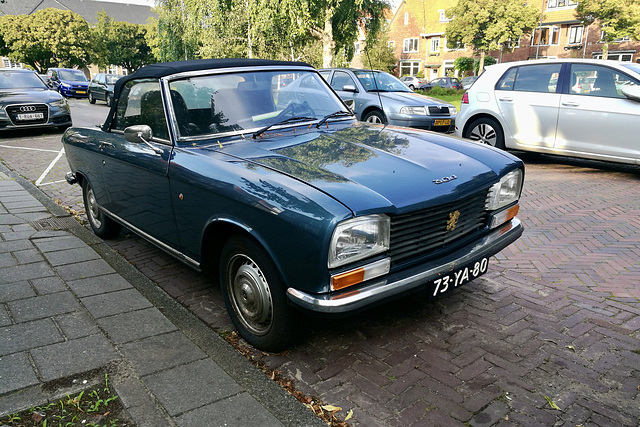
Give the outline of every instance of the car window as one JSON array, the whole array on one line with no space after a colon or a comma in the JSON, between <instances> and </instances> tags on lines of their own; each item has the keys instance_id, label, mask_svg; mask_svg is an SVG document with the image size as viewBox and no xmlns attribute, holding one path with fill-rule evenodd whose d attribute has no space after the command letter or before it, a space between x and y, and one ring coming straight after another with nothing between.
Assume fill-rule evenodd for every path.
<instances>
[{"instance_id":1,"label":"car window","mask_svg":"<svg viewBox=\"0 0 640 427\"><path fill-rule=\"evenodd\" d=\"M385 72L363 70L353 71L357 78L367 91L401 92L411 92L411 90L397 78Z\"/></svg>"},{"instance_id":2,"label":"car window","mask_svg":"<svg viewBox=\"0 0 640 427\"><path fill-rule=\"evenodd\" d=\"M328 70L324 70L319 72L321 76L322 76L325 81L328 81L330 75L330 71Z\"/></svg>"},{"instance_id":3,"label":"car window","mask_svg":"<svg viewBox=\"0 0 640 427\"><path fill-rule=\"evenodd\" d=\"M30 88L43 88L47 86L42 81L35 73L18 71L2 70L4 71L0 71L0 89Z\"/></svg>"},{"instance_id":4,"label":"car window","mask_svg":"<svg viewBox=\"0 0 640 427\"><path fill-rule=\"evenodd\" d=\"M342 91L345 85L350 85L354 87L357 87L354 81L351 76L347 73L343 71L336 71L333 76L331 83L331 87L335 90Z\"/></svg>"},{"instance_id":5,"label":"car window","mask_svg":"<svg viewBox=\"0 0 640 427\"><path fill-rule=\"evenodd\" d=\"M562 64L542 64L540 65L529 65L511 68L505 73L496 86L496 90L506 90L547 93L555 93L557 89L558 78Z\"/></svg>"},{"instance_id":6,"label":"car window","mask_svg":"<svg viewBox=\"0 0 640 427\"><path fill-rule=\"evenodd\" d=\"M622 87L630 85L635 85L639 84L638 80L623 73L618 70L593 64L571 64L570 75L570 94L574 94L601 97L626 98L622 93Z\"/></svg>"},{"instance_id":7,"label":"car window","mask_svg":"<svg viewBox=\"0 0 640 427\"><path fill-rule=\"evenodd\" d=\"M151 127L154 138L169 140L166 116L165 115L159 81L155 79L141 79L127 82L122 89L121 95L117 105L115 119L111 129L122 130L129 126L136 125L147 125Z\"/></svg>"},{"instance_id":8,"label":"car window","mask_svg":"<svg viewBox=\"0 0 640 427\"><path fill-rule=\"evenodd\" d=\"M115 75L106 75L106 83L109 84L115 84L120 77L121 76Z\"/></svg>"}]
</instances>

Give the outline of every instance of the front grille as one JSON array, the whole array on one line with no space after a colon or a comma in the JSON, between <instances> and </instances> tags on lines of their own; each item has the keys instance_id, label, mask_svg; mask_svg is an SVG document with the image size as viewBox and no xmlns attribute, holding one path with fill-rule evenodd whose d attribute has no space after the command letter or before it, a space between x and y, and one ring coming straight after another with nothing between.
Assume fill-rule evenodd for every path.
<instances>
[{"instance_id":1,"label":"front grille","mask_svg":"<svg viewBox=\"0 0 640 427\"><path fill-rule=\"evenodd\" d=\"M488 219L488 214L484 207L487 195L486 190L474 195L455 202L423 210L391 217L391 230L390 253L392 263L396 263L407 259L424 255L432 251L442 249L468 235L485 227ZM460 213L454 229L447 231L447 226L456 211Z\"/></svg>"},{"instance_id":2,"label":"front grille","mask_svg":"<svg viewBox=\"0 0 640 427\"><path fill-rule=\"evenodd\" d=\"M429 107L428 108L430 117L431 116L448 116L450 115L449 108L444 106L431 106Z\"/></svg>"},{"instance_id":3,"label":"front grille","mask_svg":"<svg viewBox=\"0 0 640 427\"><path fill-rule=\"evenodd\" d=\"M49 110L47 104L22 104L20 105L11 105L6 107L6 110L13 124L17 126L23 125L46 124L49 119ZM35 117L35 115L41 115L41 117Z\"/></svg>"}]
</instances>

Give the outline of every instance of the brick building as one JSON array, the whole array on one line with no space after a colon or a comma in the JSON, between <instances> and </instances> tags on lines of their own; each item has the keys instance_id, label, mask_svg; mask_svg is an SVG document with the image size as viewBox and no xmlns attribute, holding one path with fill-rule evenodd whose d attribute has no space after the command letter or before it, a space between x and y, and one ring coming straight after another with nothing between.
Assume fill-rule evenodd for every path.
<instances>
[{"instance_id":1,"label":"brick building","mask_svg":"<svg viewBox=\"0 0 640 427\"><path fill-rule=\"evenodd\" d=\"M403 0L389 23L388 35L390 44L393 45L398 63L397 72L398 76L423 74L427 80L446 75L455 75L452 62L459 57L477 57L470 46L462 46L458 49L447 49L445 32L448 21L444 11L454 5L451 0ZM489 54L499 62L507 62L539 58L556 58L571 57L602 58L601 30L597 22L585 28L576 18L575 9L578 3L574 0L539 0L539 9L541 13L541 22L534 32L518 41L512 52L493 51ZM640 62L640 42L625 39L618 42L609 44L609 59Z\"/></svg>"}]
</instances>

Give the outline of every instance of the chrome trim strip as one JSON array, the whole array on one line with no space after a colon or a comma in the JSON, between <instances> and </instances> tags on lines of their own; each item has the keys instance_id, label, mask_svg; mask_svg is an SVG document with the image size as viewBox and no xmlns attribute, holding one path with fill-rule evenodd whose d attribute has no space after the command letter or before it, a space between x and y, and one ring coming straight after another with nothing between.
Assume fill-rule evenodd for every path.
<instances>
[{"instance_id":1,"label":"chrome trim strip","mask_svg":"<svg viewBox=\"0 0 640 427\"><path fill-rule=\"evenodd\" d=\"M520 237L524 229L519 219L515 218L503 226L493 231L475 246L468 248L464 248L446 258L444 262L432 263L425 272L424 265L415 267L408 272L404 271L385 279L376 281L359 288L347 288L343 291L329 294L314 295L292 288L287 288L287 296L292 303L304 309L320 313L346 313L366 306L398 294L416 289L442 274L446 274L476 259L494 255Z\"/></svg>"},{"instance_id":2,"label":"chrome trim strip","mask_svg":"<svg viewBox=\"0 0 640 427\"><path fill-rule=\"evenodd\" d=\"M101 206L98 207L101 210L111 218L120 223L131 231L147 240L159 248L190 265L197 270L201 270L201 264L177 250L158 240L147 233L139 229Z\"/></svg>"}]
</instances>

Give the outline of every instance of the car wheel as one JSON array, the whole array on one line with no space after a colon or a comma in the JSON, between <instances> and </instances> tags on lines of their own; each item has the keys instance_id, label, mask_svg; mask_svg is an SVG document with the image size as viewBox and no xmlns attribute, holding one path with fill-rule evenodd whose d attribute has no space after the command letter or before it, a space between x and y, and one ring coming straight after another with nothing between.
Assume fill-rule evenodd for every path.
<instances>
[{"instance_id":1,"label":"car wheel","mask_svg":"<svg viewBox=\"0 0 640 427\"><path fill-rule=\"evenodd\" d=\"M221 253L220 278L222 292L228 312L234 324L244 339L255 347L265 351L276 352L286 349L297 335L300 314L287 304L285 292L285 286L274 264L268 254L253 240L241 237L232 237L225 245Z\"/></svg>"},{"instance_id":2,"label":"car wheel","mask_svg":"<svg viewBox=\"0 0 640 427\"><path fill-rule=\"evenodd\" d=\"M101 211L97 202L95 196L92 186L86 178L83 183L83 198L86 212L89 223L94 233L98 236L106 239L116 237L120 232L122 226L109 218Z\"/></svg>"},{"instance_id":3,"label":"car wheel","mask_svg":"<svg viewBox=\"0 0 640 427\"><path fill-rule=\"evenodd\" d=\"M112 99L112 94L108 93L107 92L105 102L106 100L106 105L109 107L111 107Z\"/></svg>"},{"instance_id":4,"label":"car wheel","mask_svg":"<svg viewBox=\"0 0 640 427\"><path fill-rule=\"evenodd\" d=\"M505 149L504 140L504 135L501 126L495 119L488 117L483 117L475 120L470 124L466 131L464 137L476 141L502 149Z\"/></svg>"},{"instance_id":5,"label":"car wheel","mask_svg":"<svg viewBox=\"0 0 640 427\"><path fill-rule=\"evenodd\" d=\"M411 84L407 87L409 87L409 89L413 91L414 89L415 91L415 86Z\"/></svg>"},{"instance_id":6,"label":"car wheel","mask_svg":"<svg viewBox=\"0 0 640 427\"><path fill-rule=\"evenodd\" d=\"M381 111L377 110L374 110L368 113L367 113L363 119L364 122L376 124L386 124L386 119Z\"/></svg>"},{"instance_id":7,"label":"car wheel","mask_svg":"<svg viewBox=\"0 0 640 427\"><path fill-rule=\"evenodd\" d=\"M88 99L90 103L91 104L95 104L96 101L91 92L90 91L88 95Z\"/></svg>"}]
</instances>

